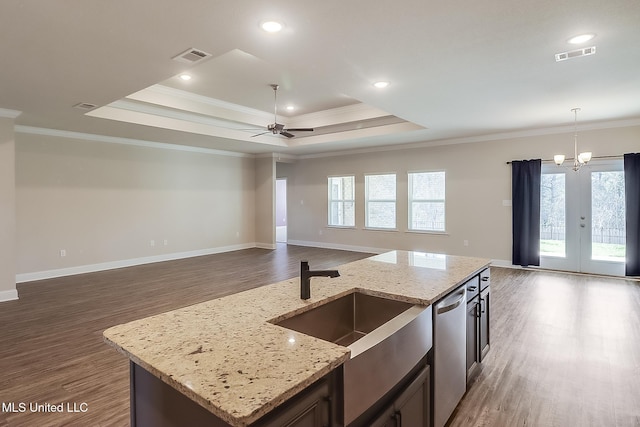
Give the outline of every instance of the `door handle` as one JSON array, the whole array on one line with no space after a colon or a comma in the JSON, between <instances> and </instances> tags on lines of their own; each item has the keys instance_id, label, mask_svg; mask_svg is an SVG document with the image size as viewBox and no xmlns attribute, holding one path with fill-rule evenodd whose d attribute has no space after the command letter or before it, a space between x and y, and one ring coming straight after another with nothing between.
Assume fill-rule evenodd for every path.
<instances>
[{"instance_id":1,"label":"door handle","mask_svg":"<svg viewBox=\"0 0 640 427\"><path fill-rule=\"evenodd\" d=\"M402 415L400 411L396 411L394 415L394 418L396 422L396 426L401 427L402 425Z\"/></svg>"},{"instance_id":2,"label":"door handle","mask_svg":"<svg viewBox=\"0 0 640 427\"><path fill-rule=\"evenodd\" d=\"M460 296L454 301L453 302L443 306L437 306L437 314L442 314L452 310L458 307L462 302L465 296L465 289L462 289L462 291L460 291ZM446 300L439 304L441 304L448 302L447 301Z\"/></svg>"}]
</instances>

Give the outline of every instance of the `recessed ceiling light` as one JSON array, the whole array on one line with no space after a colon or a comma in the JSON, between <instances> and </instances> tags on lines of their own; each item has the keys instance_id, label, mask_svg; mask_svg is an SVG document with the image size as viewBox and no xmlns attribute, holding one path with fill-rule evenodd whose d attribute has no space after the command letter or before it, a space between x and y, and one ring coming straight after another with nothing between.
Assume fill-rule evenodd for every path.
<instances>
[{"instance_id":1,"label":"recessed ceiling light","mask_svg":"<svg viewBox=\"0 0 640 427\"><path fill-rule=\"evenodd\" d=\"M283 24L279 22L275 21L265 21L261 23L261 28L265 31L271 33L276 33L282 30L283 28Z\"/></svg>"},{"instance_id":2,"label":"recessed ceiling light","mask_svg":"<svg viewBox=\"0 0 640 427\"><path fill-rule=\"evenodd\" d=\"M187 81L191 79L192 77L190 75L186 74L182 74L178 77L184 81Z\"/></svg>"},{"instance_id":3,"label":"recessed ceiling light","mask_svg":"<svg viewBox=\"0 0 640 427\"><path fill-rule=\"evenodd\" d=\"M388 86L389 86L390 83L386 81L379 81L374 83L373 82L373 86L380 89L385 88Z\"/></svg>"},{"instance_id":4,"label":"recessed ceiling light","mask_svg":"<svg viewBox=\"0 0 640 427\"><path fill-rule=\"evenodd\" d=\"M292 111L296 108L292 105L288 105L287 107L286 105L286 110L291 111Z\"/></svg>"},{"instance_id":5,"label":"recessed ceiling light","mask_svg":"<svg viewBox=\"0 0 640 427\"><path fill-rule=\"evenodd\" d=\"M567 40L569 44L581 44L593 39L596 35L592 33L587 33L589 34L583 34L575 36Z\"/></svg>"}]
</instances>

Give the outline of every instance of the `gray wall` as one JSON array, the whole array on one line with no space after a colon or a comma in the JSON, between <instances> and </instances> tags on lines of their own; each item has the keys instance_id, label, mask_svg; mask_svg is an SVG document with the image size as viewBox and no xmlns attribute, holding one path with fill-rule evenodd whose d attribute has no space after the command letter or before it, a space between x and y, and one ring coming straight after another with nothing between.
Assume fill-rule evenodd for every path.
<instances>
[{"instance_id":1,"label":"gray wall","mask_svg":"<svg viewBox=\"0 0 640 427\"><path fill-rule=\"evenodd\" d=\"M276 169L274 157L269 156L255 159L255 186L256 208L255 212L256 242L257 246L268 249L275 248L275 189Z\"/></svg>"},{"instance_id":2,"label":"gray wall","mask_svg":"<svg viewBox=\"0 0 640 427\"><path fill-rule=\"evenodd\" d=\"M15 208L15 161L14 120L0 117L0 301L8 300L17 298L17 294L15 282L16 263L15 250L16 227Z\"/></svg>"},{"instance_id":3,"label":"gray wall","mask_svg":"<svg viewBox=\"0 0 640 427\"><path fill-rule=\"evenodd\" d=\"M573 135L569 133L496 140L483 142L372 152L302 159L294 164L294 178L289 177L289 218L288 231L289 243L361 250L406 249L485 257L505 261L511 260L511 207L502 204L511 199L511 171L506 162L511 160L537 158L550 159L557 153L564 153L573 158ZM446 234L407 232L407 171L446 170ZM397 173L397 231L376 231L364 229L364 173ZM327 175L356 175L356 229L343 229L327 227ZM578 137L581 151L593 151L593 156L616 155L637 151L640 147L640 126L622 128L582 131Z\"/></svg>"},{"instance_id":4,"label":"gray wall","mask_svg":"<svg viewBox=\"0 0 640 427\"><path fill-rule=\"evenodd\" d=\"M572 133L505 139L474 143L419 147L305 158L282 164L274 158L189 152L141 147L17 132L14 145L13 121L2 119L0 123L0 198L2 205L0 212L0 292L15 294L15 273L24 280L100 269L256 246L275 247L275 177L288 177L288 237L290 243L360 250L411 249L509 260L511 256L511 206L503 206L503 201L510 200L510 167L504 163L511 159L548 158L560 152L570 155L572 151ZM443 234L407 232L407 171L447 170L447 232ZM396 172L398 180L398 231L364 231L364 173ZM356 174L357 194L356 228L352 229L327 228L327 175ZM614 155L637 151L640 146L640 126L580 132L580 149L593 151L595 156Z\"/></svg>"},{"instance_id":5,"label":"gray wall","mask_svg":"<svg viewBox=\"0 0 640 427\"><path fill-rule=\"evenodd\" d=\"M208 253L236 248L253 247L255 243L255 159L250 156L231 156L140 147L66 138L17 133L16 151L17 274L21 274L54 270L73 273L69 268L91 265L101 267L118 266L120 261L135 263ZM60 250L66 251L66 256L61 256Z\"/></svg>"}]
</instances>

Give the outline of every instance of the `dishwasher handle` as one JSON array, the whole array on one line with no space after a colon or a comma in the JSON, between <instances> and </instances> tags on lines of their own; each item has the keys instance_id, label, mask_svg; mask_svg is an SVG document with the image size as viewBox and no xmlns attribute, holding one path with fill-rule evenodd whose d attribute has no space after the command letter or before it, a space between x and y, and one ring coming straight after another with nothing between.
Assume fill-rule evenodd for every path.
<instances>
[{"instance_id":1,"label":"dishwasher handle","mask_svg":"<svg viewBox=\"0 0 640 427\"><path fill-rule=\"evenodd\" d=\"M465 289L463 288L450 297L449 300L455 296L459 296L452 303L447 300L443 301L436 306L436 314L443 314L456 308L461 305L464 299L465 295Z\"/></svg>"}]
</instances>

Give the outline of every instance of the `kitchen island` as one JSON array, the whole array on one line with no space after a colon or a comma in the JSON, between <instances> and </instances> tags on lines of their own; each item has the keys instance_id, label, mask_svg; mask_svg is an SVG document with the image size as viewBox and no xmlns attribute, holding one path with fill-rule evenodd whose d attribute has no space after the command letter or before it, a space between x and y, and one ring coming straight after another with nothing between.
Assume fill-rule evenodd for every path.
<instances>
[{"instance_id":1,"label":"kitchen island","mask_svg":"<svg viewBox=\"0 0 640 427\"><path fill-rule=\"evenodd\" d=\"M351 357L349 348L293 331L273 324L297 313L301 313L356 291L366 294L428 307L488 266L490 261L486 259L400 251L393 251L340 266L338 278L313 278L311 284L311 299L301 300L299 280L295 278L113 327L104 332L105 341L127 356L132 363L197 404L227 424L234 426L250 425L343 365Z\"/></svg>"}]
</instances>

